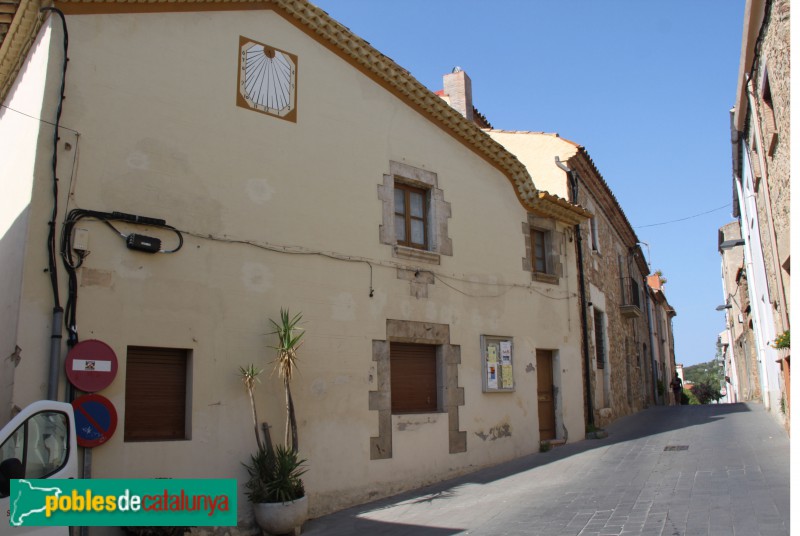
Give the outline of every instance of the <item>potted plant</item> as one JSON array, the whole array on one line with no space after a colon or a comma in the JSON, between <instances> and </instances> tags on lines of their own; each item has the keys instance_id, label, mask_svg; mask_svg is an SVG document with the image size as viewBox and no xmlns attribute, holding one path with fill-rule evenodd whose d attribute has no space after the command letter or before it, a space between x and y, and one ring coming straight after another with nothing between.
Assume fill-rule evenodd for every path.
<instances>
[{"instance_id":1,"label":"potted plant","mask_svg":"<svg viewBox=\"0 0 800 536\"><path fill-rule=\"evenodd\" d=\"M289 447L278 445L260 448L251 457L250 464L245 464L249 477L245 485L247 498L253 503L256 522L268 534L284 534L292 532L297 534L307 518L308 510L307 498L301 477L306 471L303 467L306 461L299 458L298 453Z\"/></svg>"},{"instance_id":2,"label":"potted plant","mask_svg":"<svg viewBox=\"0 0 800 536\"><path fill-rule=\"evenodd\" d=\"M778 353L781 358L785 358L789 355L790 349L790 332L791 331L787 330L782 333L776 337L776 338L771 344L772 347L778 350Z\"/></svg>"},{"instance_id":3,"label":"potted plant","mask_svg":"<svg viewBox=\"0 0 800 536\"><path fill-rule=\"evenodd\" d=\"M251 364L247 367L240 367L239 375L249 396L253 423L258 448L248 464L243 464L247 469L249 478L245 485L247 497L253 505L256 521L263 531L270 534L298 533L308 515L308 503L301 477L306 471L303 466L307 461L298 457L297 427L293 401L290 388L290 383L296 369L297 351L302 344L303 330L298 325L302 317L301 313L291 316L288 309L280 309L280 323L270 319L273 329L270 335L277 335L278 343L272 347L277 352L273 363L274 369L283 381L286 403L286 431L284 445L272 444L265 424L265 439L259 435L254 392L261 371Z\"/></svg>"}]
</instances>

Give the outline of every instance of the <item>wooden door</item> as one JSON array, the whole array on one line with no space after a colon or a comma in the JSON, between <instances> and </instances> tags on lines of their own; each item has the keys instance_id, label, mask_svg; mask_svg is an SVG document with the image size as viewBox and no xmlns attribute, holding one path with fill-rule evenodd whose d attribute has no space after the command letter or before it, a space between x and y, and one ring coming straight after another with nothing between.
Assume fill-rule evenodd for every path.
<instances>
[{"instance_id":1,"label":"wooden door","mask_svg":"<svg viewBox=\"0 0 800 536\"><path fill-rule=\"evenodd\" d=\"M538 408L540 440L556 439L555 408L553 382L553 358L552 351L548 350L536 350L536 356Z\"/></svg>"}]
</instances>

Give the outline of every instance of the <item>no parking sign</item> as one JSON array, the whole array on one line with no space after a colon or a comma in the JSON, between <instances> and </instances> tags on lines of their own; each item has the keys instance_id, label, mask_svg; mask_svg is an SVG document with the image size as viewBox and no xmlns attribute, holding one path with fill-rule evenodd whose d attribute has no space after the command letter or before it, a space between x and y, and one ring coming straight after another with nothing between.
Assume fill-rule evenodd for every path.
<instances>
[{"instance_id":1,"label":"no parking sign","mask_svg":"<svg viewBox=\"0 0 800 536\"><path fill-rule=\"evenodd\" d=\"M112 403L106 398L97 394L88 394L80 397L72 402L75 418L77 441L79 446L90 448L100 445L110 439L117 426L117 413Z\"/></svg>"}]
</instances>

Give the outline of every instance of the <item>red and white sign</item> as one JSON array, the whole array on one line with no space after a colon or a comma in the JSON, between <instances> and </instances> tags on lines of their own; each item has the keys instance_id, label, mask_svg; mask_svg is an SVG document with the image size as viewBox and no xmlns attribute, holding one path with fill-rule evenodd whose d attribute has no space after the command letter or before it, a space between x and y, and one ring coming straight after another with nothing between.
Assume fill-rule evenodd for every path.
<instances>
[{"instance_id":1,"label":"red and white sign","mask_svg":"<svg viewBox=\"0 0 800 536\"><path fill-rule=\"evenodd\" d=\"M116 376L118 365L117 358L113 350L104 342L92 339L79 342L69 351L66 361L66 374L70 382L77 388L83 391L91 393L99 391L110 385Z\"/></svg>"}]
</instances>

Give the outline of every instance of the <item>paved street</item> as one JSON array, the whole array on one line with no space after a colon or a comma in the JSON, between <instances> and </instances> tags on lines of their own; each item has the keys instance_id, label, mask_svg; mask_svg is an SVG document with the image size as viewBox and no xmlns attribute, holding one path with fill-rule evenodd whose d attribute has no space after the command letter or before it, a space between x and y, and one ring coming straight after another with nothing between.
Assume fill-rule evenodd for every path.
<instances>
[{"instance_id":1,"label":"paved street","mask_svg":"<svg viewBox=\"0 0 800 536\"><path fill-rule=\"evenodd\" d=\"M656 407L622 419L607 428L610 437L568 445L405 494L309 521L302 533L306 535L406 535L439 536L459 534L560 536L564 535L765 536L789 535L789 440L785 431L756 403L700 406Z\"/></svg>"}]
</instances>

